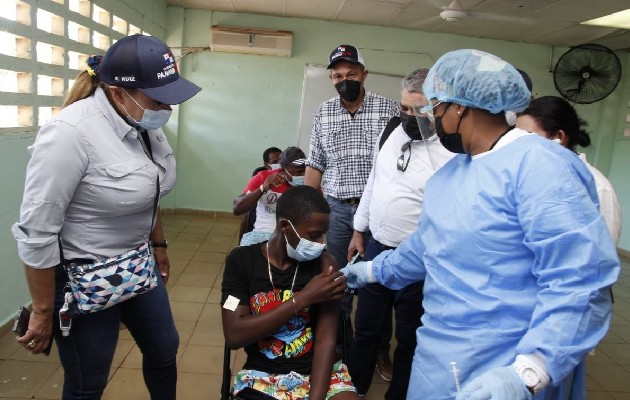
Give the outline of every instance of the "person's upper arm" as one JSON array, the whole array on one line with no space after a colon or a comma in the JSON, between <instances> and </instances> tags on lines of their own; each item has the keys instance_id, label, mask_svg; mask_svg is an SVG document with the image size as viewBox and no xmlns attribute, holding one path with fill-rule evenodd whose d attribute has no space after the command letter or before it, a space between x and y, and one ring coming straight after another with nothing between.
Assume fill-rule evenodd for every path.
<instances>
[{"instance_id":1,"label":"person's upper arm","mask_svg":"<svg viewBox=\"0 0 630 400\"><path fill-rule=\"evenodd\" d=\"M360 232L366 232L369 228L369 217L370 219L369 210L372 197L375 175L375 170L377 166L375 159L371 170L358 207L355 213L353 221L353 229Z\"/></svg>"},{"instance_id":2,"label":"person's upper arm","mask_svg":"<svg viewBox=\"0 0 630 400\"><path fill-rule=\"evenodd\" d=\"M251 178L250 179L247 184L243 191L243 194L247 194L256 190L263 184L265 180L263 170L255 175Z\"/></svg>"},{"instance_id":3,"label":"person's upper arm","mask_svg":"<svg viewBox=\"0 0 630 400\"><path fill-rule=\"evenodd\" d=\"M225 266L221 288L221 304L224 305L226 300L231 297L237 299L239 304L249 306L249 286L250 276L247 272L245 266L247 262L244 257L245 253L242 251L238 251L242 248L235 248L226 258Z\"/></svg>"},{"instance_id":4,"label":"person's upper arm","mask_svg":"<svg viewBox=\"0 0 630 400\"><path fill-rule=\"evenodd\" d=\"M249 292L248 288L250 277L246 270L245 265L246 261L243 257L244 253L237 248L230 253L226 259L221 288L221 296L222 318L226 338L229 334L229 330L233 328L232 324L237 319L250 314L249 303Z\"/></svg>"},{"instance_id":5,"label":"person's upper arm","mask_svg":"<svg viewBox=\"0 0 630 400\"><path fill-rule=\"evenodd\" d=\"M27 167L23 199L20 212L19 222L13 225L12 232L18 243L18 253L24 263L34 268L48 268L58 264L60 260L57 238L65 219L65 212L75 193L77 187L88 169L89 159L86 140L82 133L74 127L62 121L54 121L41 128L33 145L29 147L31 157Z\"/></svg>"},{"instance_id":6,"label":"person's upper arm","mask_svg":"<svg viewBox=\"0 0 630 400\"><path fill-rule=\"evenodd\" d=\"M340 301L330 301L325 303L321 303L317 305L318 309L318 316L317 335L324 333L325 335L330 334L329 340L336 342L336 329L339 317ZM336 260L327 252L323 252L320 261L320 268L322 273L328 272L331 266L334 272L339 270Z\"/></svg>"},{"instance_id":7,"label":"person's upper arm","mask_svg":"<svg viewBox=\"0 0 630 400\"><path fill-rule=\"evenodd\" d=\"M320 108L314 115L313 123L313 127L310 140L310 146L309 153L306 165L318 170L319 171L325 171L326 167L326 156L322 144L321 138L322 130L321 119L322 117Z\"/></svg>"}]
</instances>

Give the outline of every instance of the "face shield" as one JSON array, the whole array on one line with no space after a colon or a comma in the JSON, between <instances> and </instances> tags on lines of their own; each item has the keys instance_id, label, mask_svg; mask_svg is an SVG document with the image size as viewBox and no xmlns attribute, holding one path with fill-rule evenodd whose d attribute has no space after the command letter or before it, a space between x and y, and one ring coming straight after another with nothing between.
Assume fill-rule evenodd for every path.
<instances>
[{"instance_id":1,"label":"face shield","mask_svg":"<svg viewBox=\"0 0 630 400\"><path fill-rule=\"evenodd\" d=\"M435 150L430 150L435 147L431 143L435 140L435 119L433 113L433 109L438 103L434 105L418 105L413 107L415 116L414 118L417 125L419 134L424 142L424 151L434 171L436 170L438 165L437 160L439 160L439 154L434 154Z\"/></svg>"}]
</instances>

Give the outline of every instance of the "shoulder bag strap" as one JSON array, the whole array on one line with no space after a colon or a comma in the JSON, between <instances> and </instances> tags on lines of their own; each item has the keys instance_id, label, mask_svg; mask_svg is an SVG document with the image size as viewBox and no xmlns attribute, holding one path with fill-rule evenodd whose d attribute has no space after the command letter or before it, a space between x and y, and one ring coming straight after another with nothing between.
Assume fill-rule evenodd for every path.
<instances>
[{"instance_id":1,"label":"shoulder bag strap","mask_svg":"<svg viewBox=\"0 0 630 400\"><path fill-rule=\"evenodd\" d=\"M151 161L155 164L158 169L158 172L156 180L156 185L157 189L155 198L153 211L152 218L152 222L150 228L149 239L153 228L155 221L157 209L159 203L160 191L159 172L159 168L155 162L154 158L153 158L151 145L148 133L146 130L142 129L141 132L142 141L144 142L145 147L147 151L147 155Z\"/></svg>"}]
</instances>

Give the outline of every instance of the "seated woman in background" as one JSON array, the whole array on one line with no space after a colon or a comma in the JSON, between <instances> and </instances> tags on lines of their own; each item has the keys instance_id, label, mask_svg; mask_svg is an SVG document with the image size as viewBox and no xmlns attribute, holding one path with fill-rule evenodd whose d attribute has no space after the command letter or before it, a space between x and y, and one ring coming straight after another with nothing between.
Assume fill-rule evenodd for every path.
<instances>
[{"instance_id":1,"label":"seated woman in background","mask_svg":"<svg viewBox=\"0 0 630 400\"><path fill-rule=\"evenodd\" d=\"M615 245L619 242L621 227L621 208L615 191L609 180L598 170L586 161L586 155L575 150L576 145L587 148L591 142L589 133L583 128L587 125L585 121L579 118L574 108L565 99L555 96L544 96L531 101L528 108L518 115L516 127L533 132L557 142L563 146L576 153L588 168L594 178L600 206L600 211L605 220L608 229Z\"/></svg>"},{"instance_id":2,"label":"seated woman in background","mask_svg":"<svg viewBox=\"0 0 630 400\"><path fill-rule=\"evenodd\" d=\"M324 249L324 236L329 227L330 208L320 192L308 186L296 186L284 192L277 203L275 229L268 242L239 247L233 250L227 258L222 286L222 319L226 345L231 349L245 348L248 357L243 368L234 378L234 395L248 386L278 399L358 399L345 365L334 358L340 309L339 302L346 288L345 279L338 271L334 260Z\"/></svg>"}]
</instances>

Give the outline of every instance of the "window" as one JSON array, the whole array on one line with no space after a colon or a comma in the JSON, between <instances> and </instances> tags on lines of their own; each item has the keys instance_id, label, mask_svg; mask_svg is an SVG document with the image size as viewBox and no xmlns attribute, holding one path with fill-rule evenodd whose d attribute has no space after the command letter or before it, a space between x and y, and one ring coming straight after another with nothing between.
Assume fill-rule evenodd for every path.
<instances>
[{"instance_id":1,"label":"window","mask_svg":"<svg viewBox=\"0 0 630 400\"><path fill-rule=\"evenodd\" d=\"M15 71L10 70L0 69L0 92L17 93L30 93L31 75L30 73L21 72Z\"/></svg>"},{"instance_id":2,"label":"window","mask_svg":"<svg viewBox=\"0 0 630 400\"><path fill-rule=\"evenodd\" d=\"M110 44L109 37L94 30L93 35L93 46L102 50L105 51L109 48Z\"/></svg>"},{"instance_id":3,"label":"window","mask_svg":"<svg viewBox=\"0 0 630 400\"><path fill-rule=\"evenodd\" d=\"M124 35L127 33L127 21L114 15L113 18L113 23L112 28L116 31Z\"/></svg>"},{"instance_id":4,"label":"window","mask_svg":"<svg viewBox=\"0 0 630 400\"><path fill-rule=\"evenodd\" d=\"M46 32L51 33L57 35L63 36L64 32L64 19L49 12L41 9L37 10L37 25L38 29L44 30Z\"/></svg>"},{"instance_id":5,"label":"window","mask_svg":"<svg viewBox=\"0 0 630 400\"><path fill-rule=\"evenodd\" d=\"M74 70L79 70L83 68L88 57L88 55L72 51L69 51L68 54L69 59L69 63L68 67Z\"/></svg>"},{"instance_id":6,"label":"window","mask_svg":"<svg viewBox=\"0 0 630 400\"><path fill-rule=\"evenodd\" d=\"M30 59L30 47L31 43L29 39L16 35L6 32L0 32L0 54L8 56L16 57L21 58Z\"/></svg>"},{"instance_id":7,"label":"window","mask_svg":"<svg viewBox=\"0 0 630 400\"><path fill-rule=\"evenodd\" d=\"M88 0L69 0L69 9L86 17L90 17L90 1Z\"/></svg>"},{"instance_id":8,"label":"window","mask_svg":"<svg viewBox=\"0 0 630 400\"><path fill-rule=\"evenodd\" d=\"M0 9L0 17L26 25L31 25L30 14L30 5L23 1L17 0L4 0L2 6Z\"/></svg>"},{"instance_id":9,"label":"window","mask_svg":"<svg viewBox=\"0 0 630 400\"><path fill-rule=\"evenodd\" d=\"M117 2L106 0L1 0L0 19L0 134L19 132L32 132L59 112L68 89L74 84L77 74L85 69L85 62L90 54L103 54L120 37L137 33L151 34L133 22L144 21L140 11L123 16L113 14L121 11L112 9ZM132 4L134 0L123 0L128 4Z\"/></svg>"},{"instance_id":10,"label":"window","mask_svg":"<svg viewBox=\"0 0 630 400\"><path fill-rule=\"evenodd\" d=\"M37 61L39 62L57 65L64 65L64 49L60 47L46 43L42 42L37 42L36 47Z\"/></svg>"},{"instance_id":11,"label":"window","mask_svg":"<svg viewBox=\"0 0 630 400\"><path fill-rule=\"evenodd\" d=\"M129 28L129 35L138 34L140 34L142 32L141 29L133 25L130 25Z\"/></svg>"},{"instance_id":12,"label":"window","mask_svg":"<svg viewBox=\"0 0 630 400\"><path fill-rule=\"evenodd\" d=\"M89 44L90 42L90 33L88 28L77 23L73 21L69 21L68 26L68 38L75 41L82 43Z\"/></svg>"},{"instance_id":13,"label":"window","mask_svg":"<svg viewBox=\"0 0 630 400\"><path fill-rule=\"evenodd\" d=\"M101 25L108 26L109 26L109 19L110 13L105 10L95 5L94 4L94 8L92 18L95 22Z\"/></svg>"},{"instance_id":14,"label":"window","mask_svg":"<svg viewBox=\"0 0 630 400\"><path fill-rule=\"evenodd\" d=\"M37 94L41 95L54 96L63 96L64 86L64 80L61 78L42 75L39 75L37 82Z\"/></svg>"},{"instance_id":15,"label":"window","mask_svg":"<svg viewBox=\"0 0 630 400\"><path fill-rule=\"evenodd\" d=\"M39 107L38 110L38 126L41 126L57 114L61 109L61 107Z\"/></svg>"}]
</instances>

